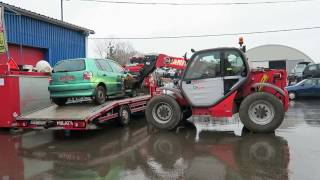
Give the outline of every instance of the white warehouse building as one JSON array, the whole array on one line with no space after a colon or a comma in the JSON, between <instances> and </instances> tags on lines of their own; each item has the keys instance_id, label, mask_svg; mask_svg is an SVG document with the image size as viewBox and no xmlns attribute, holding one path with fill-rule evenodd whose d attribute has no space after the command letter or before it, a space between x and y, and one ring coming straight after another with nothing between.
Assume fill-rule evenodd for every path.
<instances>
[{"instance_id":1,"label":"white warehouse building","mask_svg":"<svg viewBox=\"0 0 320 180\"><path fill-rule=\"evenodd\" d=\"M268 45L264 45L253 48L248 50L246 53L250 67L253 68L262 67L274 69L286 69L289 74L298 62L314 62L309 56L302 52L294 48L283 45L271 44Z\"/></svg>"}]
</instances>

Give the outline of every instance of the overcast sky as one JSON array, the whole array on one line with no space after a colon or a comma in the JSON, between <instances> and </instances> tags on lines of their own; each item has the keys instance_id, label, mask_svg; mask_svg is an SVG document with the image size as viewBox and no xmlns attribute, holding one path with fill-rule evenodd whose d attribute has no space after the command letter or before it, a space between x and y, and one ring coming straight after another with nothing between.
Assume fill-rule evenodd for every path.
<instances>
[{"instance_id":1,"label":"overcast sky","mask_svg":"<svg viewBox=\"0 0 320 180\"><path fill-rule=\"evenodd\" d=\"M320 1L275 4L214 6L183 6L155 5L135 5L113 4L93 2L86 2L78 0L72 0L68 1L64 1L64 20L71 23L94 30L97 33L89 37L139 37L193 35L259 31L317 26L320 26ZM147 40L130 40L131 44L139 51L145 53L155 52L164 53L175 56L181 56L192 48L197 50L216 47L227 46L238 46L237 41L239 36L228 36L226 37L216 37L177 39ZM308 55L315 61L320 62L320 29L315 30L249 35L244 36L247 48L250 48L266 44L281 44L293 47L302 51ZM55 18L60 19L60 0L3 0L3 2ZM155 2L185 2L189 3L198 2L256 2L265 0L236 0L232 1L222 0L199 0L195 1L187 0L152 0L126 0L130 1ZM97 57L94 48L95 44L93 40L89 40L89 51L88 56L93 57Z\"/></svg>"}]
</instances>

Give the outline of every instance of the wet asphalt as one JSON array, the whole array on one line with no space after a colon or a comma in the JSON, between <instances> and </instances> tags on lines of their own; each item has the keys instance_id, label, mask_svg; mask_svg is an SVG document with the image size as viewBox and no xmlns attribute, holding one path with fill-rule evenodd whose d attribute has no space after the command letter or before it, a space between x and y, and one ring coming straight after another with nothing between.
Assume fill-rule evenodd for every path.
<instances>
[{"instance_id":1,"label":"wet asphalt","mask_svg":"<svg viewBox=\"0 0 320 180\"><path fill-rule=\"evenodd\" d=\"M56 179L91 179L98 180L121 179L181 179L202 180L211 179L222 180L227 179L246 180L251 179L260 180L285 180L290 179L303 180L320 179L320 99L310 99L291 102L289 110L286 114L286 118L281 127L271 134L259 134L243 133L239 137L230 132L204 131L200 133L198 139L196 128L191 126L185 126L174 132L159 131L147 126L143 115L135 116L130 125L126 128L120 127L114 123L110 123L102 130L82 132L47 131L32 131L16 134L12 134L4 130L0 131L0 180L25 179L47 180Z\"/></svg>"}]
</instances>

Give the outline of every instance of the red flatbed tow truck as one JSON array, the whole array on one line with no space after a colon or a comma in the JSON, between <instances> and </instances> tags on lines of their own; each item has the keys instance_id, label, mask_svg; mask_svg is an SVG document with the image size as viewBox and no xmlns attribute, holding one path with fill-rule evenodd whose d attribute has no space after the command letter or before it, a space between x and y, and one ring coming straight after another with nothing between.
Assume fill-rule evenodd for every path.
<instances>
[{"instance_id":1,"label":"red flatbed tow truck","mask_svg":"<svg viewBox=\"0 0 320 180\"><path fill-rule=\"evenodd\" d=\"M112 119L117 119L120 125L126 125L130 122L131 114L145 110L147 103L151 97L149 94L145 94L134 97L129 97L122 99L113 98L103 104L98 106L93 104L85 99L74 100L62 107L60 107L51 103L49 93L47 89L50 75L48 73L26 72L20 70L13 60L9 63L0 65L0 105L2 109L0 112L0 128L7 128L40 129L48 129L81 130L96 129L105 122Z\"/></svg>"},{"instance_id":2,"label":"red flatbed tow truck","mask_svg":"<svg viewBox=\"0 0 320 180\"><path fill-rule=\"evenodd\" d=\"M149 93L134 97L130 97L119 99L110 99L105 103L98 106L93 104L89 101L85 101L67 104L64 106L51 105L44 108L26 113L22 113L15 117L16 123L16 127L30 129L53 129L76 130L80 130L97 129L107 121L114 119L118 121L120 125L126 125L130 122L132 113L141 112L145 110L148 102L158 89L157 84L150 80L149 75L153 72L156 67L158 67L160 62L165 66L167 64L162 59L160 55L149 59L144 62L144 66L136 79L134 87L139 88L145 79L148 83ZM158 66L154 66L156 62ZM43 98L50 98L48 96Z\"/></svg>"},{"instance_id":3,"label":"red flatbed tow truck","mask_svg":"<svg viewBox=\"0 0 320 180\"><path fill-rule=\"evenodd\" d=\"M150 95L137 96L139 97L121 99L119 100L110 100L103 104L98 106L90 102L74 103L70 104L60 107L56 105L52 105L46 108L33 112L27 114L21 115L16 118L17 122L17 126L22 128L43 129L43 128L48 129L48 128L53 129L80 130L95 129L99 128L99 125L109 120L118 118L120 123L123 125L129 124L131 114L145 110L147 103L151 97Z\"/></svg>"}]
</instances>

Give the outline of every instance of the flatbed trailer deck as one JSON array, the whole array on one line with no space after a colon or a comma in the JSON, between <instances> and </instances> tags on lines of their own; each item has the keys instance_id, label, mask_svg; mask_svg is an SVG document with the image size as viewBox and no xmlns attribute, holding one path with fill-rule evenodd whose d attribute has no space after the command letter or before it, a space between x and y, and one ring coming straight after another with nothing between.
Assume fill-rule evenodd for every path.
<instances>
[{"instance_id":1,"label":"flatbed trailer deck","mask_svg":"<svg viewBox=\"0 0 320 180\"><path fill-rule=\"evenodd\" d=\"M21 115L16 118L17 123L17 127L21 128L42 129L55 129L76 130L95 129L99 128L99 125L109 120L119 118L129 118L129 120L124 119L129 122L131 114L145 110L147 103L151 98L150 94L136 97L121 99L112 99L101 105L96 105L89 101L78 103L70 103L63 106L52 105L48 107L26 114ZM124 110L128 110L127 114L122 115Z\"/></svg>"}]
</instances>

